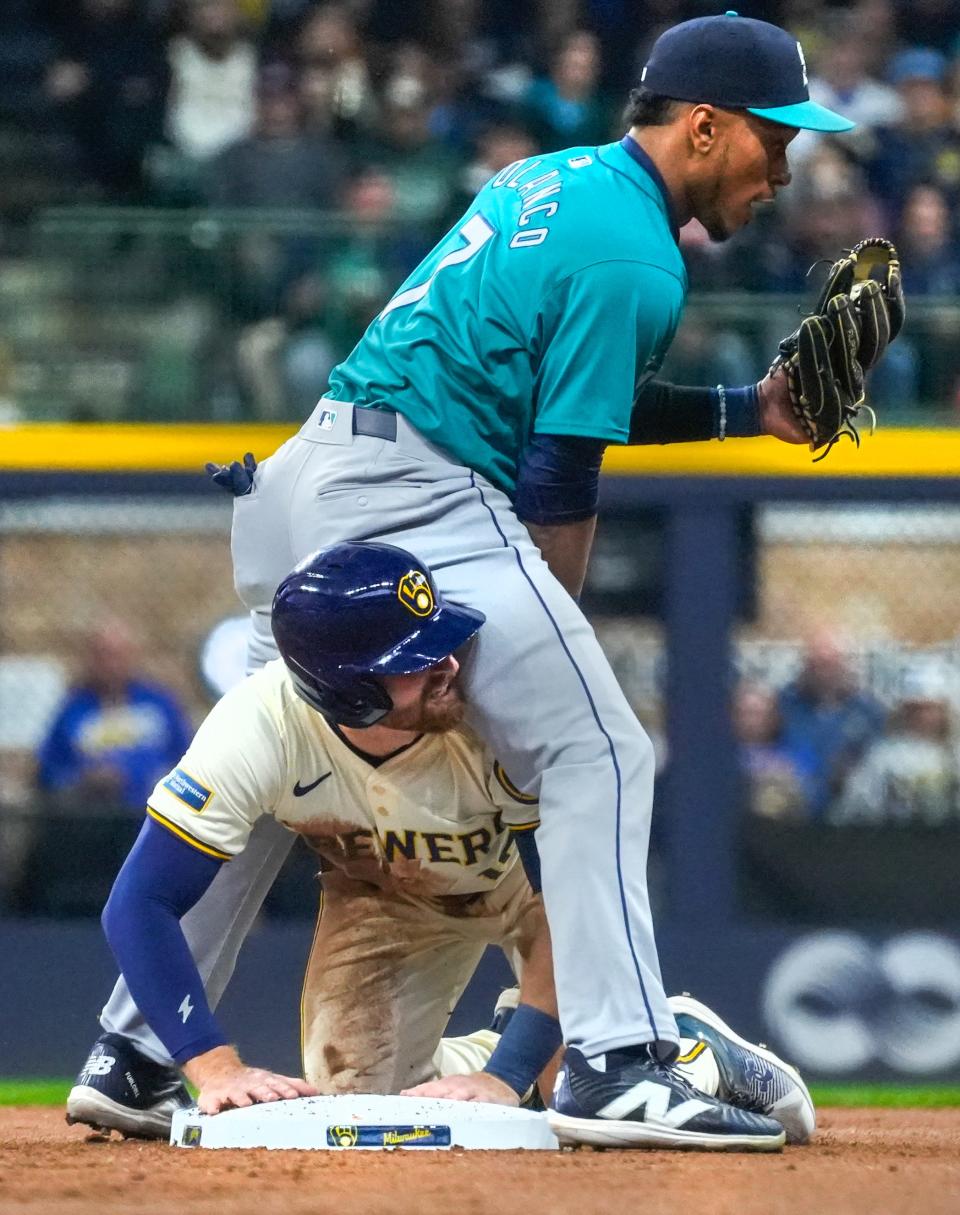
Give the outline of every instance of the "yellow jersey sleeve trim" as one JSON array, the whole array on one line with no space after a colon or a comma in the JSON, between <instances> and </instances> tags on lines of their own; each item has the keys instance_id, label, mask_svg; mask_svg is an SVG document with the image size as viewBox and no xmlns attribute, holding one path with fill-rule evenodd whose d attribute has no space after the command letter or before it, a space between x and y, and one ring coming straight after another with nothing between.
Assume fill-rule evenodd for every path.
<instances>
[{"instance_id":1,"label":"yellow jersey sleeve trim","mask_svg":"<svg viewBox=\"0 0 960 1215\"><path fill-rule=\"evenodd\" d=\"M205 854L221 861L229 861L233 859L232 855L200 841L151 807L147 806L147 814L180 839Z\"/></svg>"},{"instance_id":2,"label":"yellow jersey sleeve trim","mask_svg":"<svg viewBox=\"0 0 960 1215\"><path fill-rule=\"evenodd\" d=\"M508 824L509 830L513 833L520 833L537 829L540 824L540 819L520 824Z\"/></svg>"},{"instance_id":3,"label":"yellow jersey sleeve trim","mask_svg":"<svg viewBox=\"0 0 960 1215\"><path fill-rule=\"evenodd\" d=\"M507 775L499 761L495 761L493 768L494 775L501 787L513 800L526 805L538 805L538 797L525 794L516 787Z\"/></svg>"}]
</instances>

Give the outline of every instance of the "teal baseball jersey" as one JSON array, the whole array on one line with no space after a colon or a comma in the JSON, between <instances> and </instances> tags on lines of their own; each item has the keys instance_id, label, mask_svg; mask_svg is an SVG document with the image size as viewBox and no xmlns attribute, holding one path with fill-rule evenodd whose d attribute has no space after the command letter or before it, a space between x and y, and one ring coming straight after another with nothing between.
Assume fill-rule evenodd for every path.
<instances>
[{"instance_id":1,"label":"teal baseball jersey","mask_svg":"<svg viewBox=\"0 0 960 1215\"><path fill-rule=\"evenodd\" d=\"M480 192L462 220L405 281L350 354L331 374L328 397L362 406L395 409L451 457L512 495L521 454L531 433L569 435L625 442L636 392L659 367L679 323L688 283L663 190L649 169L619 142L599 147L576 148L520 161L502 170Z\"/></svg>"}]
</instances>

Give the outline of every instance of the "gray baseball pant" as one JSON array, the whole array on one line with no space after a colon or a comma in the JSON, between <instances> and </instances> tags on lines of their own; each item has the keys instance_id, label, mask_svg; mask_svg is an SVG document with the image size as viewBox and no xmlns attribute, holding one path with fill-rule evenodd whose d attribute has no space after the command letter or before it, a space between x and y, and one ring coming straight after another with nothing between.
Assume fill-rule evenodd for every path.
<instances>
[{"instance_id":1,"label":"gray baseball pant","mask_svg":"<svg viewBox=\"0 0 960 1215\"><path fill-rule=\"evenodd\" d=\"M539 796L541 824L537 831L545 904L551 928L559 1009L565 1040L589 1055L641 1042L656 1042L667 1056L679 1039L661 982L646 883L654 771L653 751L581 610L550 572L505 494L472 470L458 465L398 416L396 441L353 433L352 406L323 400L298 433L258 467L253 493L235 500L232 544L236 589L252 615L251 666L277 657L268 620L273 592L295 563L317 549L346 540L379 540L407 548L431 568L442 596L484 611L487 619L463 668L470 723L490 745L517 786ZM214 1007L234 966L240 946L291 843L290 834L273 823L255 831L243 854L224 867L183 924ZM146 1054L163 1061L167 1053L139 1017L121 978L102 1016L103 1027L131 1036Z\"/></svg>"}]
</instances>

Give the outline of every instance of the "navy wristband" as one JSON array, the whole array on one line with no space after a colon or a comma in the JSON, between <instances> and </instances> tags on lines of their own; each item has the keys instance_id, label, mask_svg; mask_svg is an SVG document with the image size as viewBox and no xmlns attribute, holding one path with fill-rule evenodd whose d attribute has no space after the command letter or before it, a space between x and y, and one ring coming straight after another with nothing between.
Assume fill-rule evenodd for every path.
<instances>
[{"instance_id":1,"label":"navy wristband","mask_svg":"<svg viewBox=\"0 0 960 1215\"><path fill-rule=\"evenodd\" d=\"M729 389L719 384L716 388L679 386L655 380L647 382L634 404L628 441L632 445L666 444L760 435L759 399L756 385Z\"/></svg>"},{"instance_id":2,"label":"navy wristband","mask_svg":"<svg viewBox=\"0 0 960 1215\"><path fill-rule=\"evenodd\" d=\"M761 434L758 387L754 385L736 388L727 388L717 385L717 420L714 435L722 441L725 437L755 437Z\"/></svg>"},{"instance_id":3,"label":"navy wristband","mask_svg":"<svg viewBox=\"0 0 960 1215\"><path fill-rule=\"evenodd\" d=\"M521 1003L510 1019L497 1045L483 1070L499 1078L511 1087L521 1098L537 1080L563 1042L561 1028L556 1019L531 1005Z\"/></svg>"}]
</instances>

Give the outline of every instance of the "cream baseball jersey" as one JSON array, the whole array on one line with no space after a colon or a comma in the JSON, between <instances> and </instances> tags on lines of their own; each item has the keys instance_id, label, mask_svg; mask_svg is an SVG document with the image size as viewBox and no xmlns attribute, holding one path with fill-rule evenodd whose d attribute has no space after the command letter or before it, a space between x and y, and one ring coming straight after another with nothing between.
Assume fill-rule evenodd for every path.
<instances>
[{"instance_id":1,"label":"cream baseball jersey","mask_svg":"<svg viewBox=\"0 0 960 1215\"><path fill-rule=\"evenodd\" d=\"M536 801L516 790L487 748L467 729L427 735L380 761L367 757L296 695L282 661L273 661L226 694L204 721L178 767L157 784L148 801L148 814L185 841L220 860L228 860L243 850L257 818L270 814L291 830L303 835L327 868L332 867L385 888L402 888L425 897L467 894L492 890L518 860L509 830L535 825Z\"/></svg>"}]
</instances>

